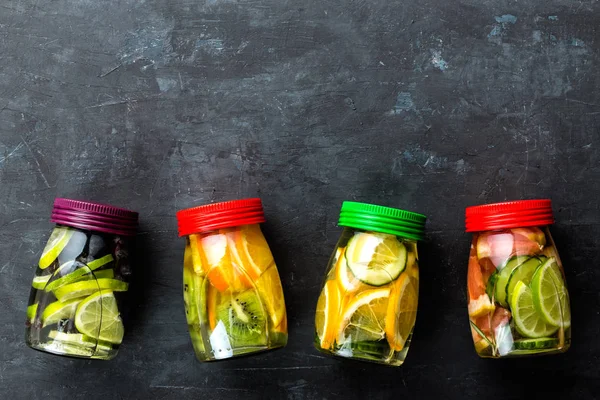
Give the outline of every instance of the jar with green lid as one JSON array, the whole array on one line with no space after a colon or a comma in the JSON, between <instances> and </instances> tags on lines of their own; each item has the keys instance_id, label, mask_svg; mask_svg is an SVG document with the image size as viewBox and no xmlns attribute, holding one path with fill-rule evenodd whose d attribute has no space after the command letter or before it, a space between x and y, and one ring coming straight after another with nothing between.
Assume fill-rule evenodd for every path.
<instances>
[{"instance_id":1,"label":"jar with green lid","mask_svg":"<svg viewBox=\"0 0 600 400\"><path fill-rule=\"evenodd\" d=\"M377 205L345 201L342 206L338 225L344 228L327 267L325 281L317 303L315 317L315 347L322 352L338 356L397 366L402 365L406 357L416 319L419 285L417 242L424 238L425 215Z\"/></svg>"}]
</instances>

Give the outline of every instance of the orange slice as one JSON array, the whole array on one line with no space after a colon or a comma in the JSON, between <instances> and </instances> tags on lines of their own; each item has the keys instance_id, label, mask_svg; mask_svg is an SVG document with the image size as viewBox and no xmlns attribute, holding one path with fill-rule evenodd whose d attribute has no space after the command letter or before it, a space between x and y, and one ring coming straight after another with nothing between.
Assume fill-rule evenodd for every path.
<instances>
[{"instance_id":1,"label":"orange slice","mask_svg":"<svg viewBox=\"0 0 600 400\"><path fill-rule=\"evenodd\" d=\"M191 264L192 262L194 272L198 275L205 276L208 268L207 263L205 259L203 254L201 242L202 236L199 234L190 234L188 238L191 256ZM186 262L187 256L188 255L184 255L184 263Z\"/></svg>"},{"instance_id":2,"label":"orange slice","mask_svg":"<svg viewBox=\"0 0 600 400\"><path fill-rule=\"evenodd\" d=\"M332 346L334 341L336 330L336 321L338 316L340 299L340 293L336 280L328 280L325 284L318 300L315 316L315 324L316 332L320 342L320 347L323 349L330 349Z\"/></svg>"},{"instance_id":3,"label":"orange slice","mask_svg":"<svg viewBox=\"0 0 600 400\"><path fill-rule=\"evenodd\" d=\"M384 325L385 327L385 319L388 307L388 298L391 290L387 287L370 290L366 290L361 292L352 299L348 303L344 308L337 331L337 341L339 345L349 340L354 342L363 341L375 341L383 339L385 336Z\"/></svg>"},{"instance_id":4,"label":"orange slice","mask_svg":"<svg viewBox=\"0 0 600 400\"><path fill-rule=\"evenodd\" d=\"M206 261L208 271L207 276L212 285L220 291L223 292L229 289L236 292L253 286L251 282L245 273L232 264L228 248L228 241L226 235L217 233L202 237L200 240L202 252Z\"/></svg>"},{"instance_id":5,"label":"orange slice","mask_svg":"<svg viewBox=\"0 0 600 400\"><path fill-rule=\"evenodd\" d=\"M244 269L252 280L256 280L274 263L273 256L258 224L252 225L245 225L233 230L228 230L226 235L229 242L233 260L237 264Z\"/></svg>"},{"instance_id":6,"label":"orange slice","mask_svg":"<svg viewBox=\"0 0 600 400\"><path fill-rule=\"evenodd\" d=\"M261 275L261 276L256 282L256 288L267 310L272 322L273 326L279 326L282 321L286 316L286 311L284 299L283 290L277 268L274 265Z\"/></svg>"},{"instance_id":7,"label":"orange slice","mask_svg":"<svg viewBox=\"0 0 600 400\"><path fill-rule=\"evenodd\" d=\"M410 266L407 273L402 274L391 286L387 312L385 322L385 334L391 349L398 351L402 350L410 333L411 333L416 321L418 298L418 278L414 278L410 273Z\"/></svg>"}]
</instances>

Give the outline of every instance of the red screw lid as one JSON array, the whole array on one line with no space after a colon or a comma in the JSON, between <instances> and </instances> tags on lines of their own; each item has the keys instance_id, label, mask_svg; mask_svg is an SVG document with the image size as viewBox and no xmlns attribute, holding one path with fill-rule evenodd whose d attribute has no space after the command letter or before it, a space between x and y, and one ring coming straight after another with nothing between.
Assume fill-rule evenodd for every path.
<instances>
[{"instance_id":1,"label":"red screw lid","mask_svg":"<svg viewBox=\"0 0 600 400\"><path fill-rule=\"evenodd\" d=\"M541 226L553 224L554 222L550 199L538 199L536 200L526 200L495 203L469 207L466 208L466 232L471 232L511 228L531 226Z\"/></svg>"},{"instance_id":2,"label":"red screw lid","mask_svg":"<svg viewBox=\"0 0 600 400\"><path fill-rule=\"evenodd\" d=\"M265 219L261 200L258 198L245 199L208 204L178 211L176 215L178 222L179 236L184 236L190 234L243 225L263 223Z\"/></svg>"}]
</instances>

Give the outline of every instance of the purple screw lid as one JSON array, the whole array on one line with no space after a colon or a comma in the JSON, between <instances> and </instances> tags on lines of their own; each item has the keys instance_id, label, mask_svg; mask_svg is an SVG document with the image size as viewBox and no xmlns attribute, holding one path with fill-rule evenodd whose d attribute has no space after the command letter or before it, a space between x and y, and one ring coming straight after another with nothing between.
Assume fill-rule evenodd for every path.
<instances>
[{"instance_id":1,"label":"purple screw lid","mask_svg":"<svg viewBox=\"0 0 600 400\"><path fill-rule=\"evenodd\" d=\"M125 209L97 203L61 198L56 197L51 217L51 221L55 223L82 229L109 233L127 236L133 236L137 233L138 217L138 213Z\"/></svg>"}]
</instances>

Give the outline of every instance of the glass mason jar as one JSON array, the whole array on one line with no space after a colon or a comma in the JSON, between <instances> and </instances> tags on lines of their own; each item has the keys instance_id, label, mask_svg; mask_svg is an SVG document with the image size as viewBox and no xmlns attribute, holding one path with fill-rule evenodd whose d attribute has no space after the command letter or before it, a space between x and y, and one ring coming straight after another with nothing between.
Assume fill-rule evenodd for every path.
<instances>
[{"instance_id":1,"label":"glass mason jar","mask_svg":"<svg viewBox=\"0 0 600 400\"><path fill-rule=\"evenodd\" d=\"M550 200L524 200L475 206L466 208L466 231L473 234L468 266L468 310L472 335L477 353L482 357L493 358L565 352L571 345L571 317L568 291L561 262L548 228L554 221Z\"/></svg>"},{"instance_id":2,"label":"glass mason jar","mask_svg":"<svg viewBox=\"0 0 600 400\"><path fill-rule=\"evenodd\" d=\"M315 320L315 347L324 353L396 366L403 364L409 347L416 319L419 285L419 275L417 241L424 238L425 215L375 205L345 201L342 206L338 225L345 227L328 264L325 281L316 307Z\"/></svg>"},{"instance_id":3,"label":"glass mason jar","mask_svg":"<svg viewBox=\"0 0 600 400\"><path fill-rule=\"evenodd\" d=\"M201 361L211 361L283 347L287 342L287 318L282 286L276 265L269 247L258 224L265 222L261 199L253 198L205 205L179 211L177 215L180 236L186 236L183 272L183 294L188 327L196 356Z\"/></svg>"},{"instance_id":4,"label":"glass mason jar","mask_svg":"<svg viewBox=\"0 0 600 400\"><path fill-rule=\"evenodd\" d=\"M57 198L54 203L51 219L56 224L40 257L33 281L27 310L26 329L26 343L31 348L55 354L75 357L107 360L115 357L124 335L124 329L120 313L124 292L128 291L128 281L131 274L131 254L132 240L137 230L138 214L128 210L95 203Z\"/></svg>"}]
</instances>

